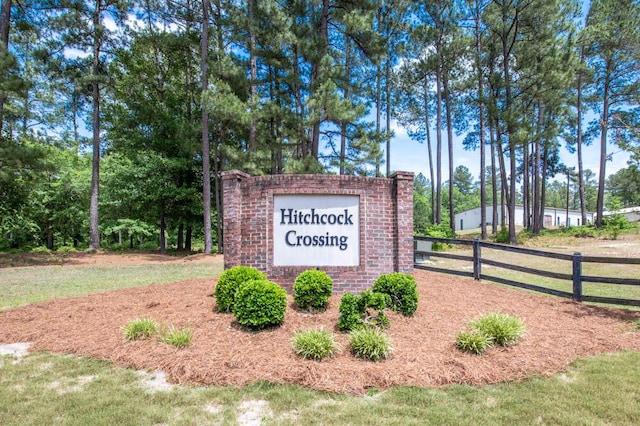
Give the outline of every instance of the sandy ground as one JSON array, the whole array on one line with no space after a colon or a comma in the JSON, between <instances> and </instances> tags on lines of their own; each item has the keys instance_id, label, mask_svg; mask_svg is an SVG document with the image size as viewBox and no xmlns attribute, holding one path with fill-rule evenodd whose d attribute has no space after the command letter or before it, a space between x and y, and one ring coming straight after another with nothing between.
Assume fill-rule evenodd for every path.
<instances>
[{"instance_id":1,"label":"sandy ground","mask_svg":"<svg viewBox=\"0 0 640 426\"><path fill-rule=\"evenodd\" d=\"M118 365L166 372L171 382L241 386L256 381L299 384L314 389L362 395L371 388L382 389L397 385L434 386L452 383L478 384L517 380L532 376L546 376L562 371L575 359L597 354L625 350L640 351L640 334L630 322L640 318L640 313L585 305L510 289L488 283L422 271L415 271L420 297L417 313L409 319L390 312L391 326L387 332L396 351L390 359L376 363L355 359L348 351L348 336L337 331L339 296L332 296L328 310L317 315L297 311L290 296L284 324L280 327L259 332L245 331L235 321L233 315L217 313L212 295L215 279L202 279L116 291L77 298L54 300L0 312L0 343L31 342L30 350L83 355L111 361ZM527 335L518 345L507 348L493 348L481 356L462 353L454 347L455 336L473 319L488 312L502 312L518 316L526 323ZM167 326L190 327L194 330L193 342L188 348L178 349L154 340L127 342L120 328L130 320L139 317L150 317ZM336 357L319 362L299 359L292 351L291 338L295 331L321 327L332 330L343 349ZM93 262L141 262L124 254L101 256L82 255L70 262L89 264ZM171 258L145 255L144 262L169 261L221 261L221 257L197 255L186 258Z\"/></svg>"}]
</instances>

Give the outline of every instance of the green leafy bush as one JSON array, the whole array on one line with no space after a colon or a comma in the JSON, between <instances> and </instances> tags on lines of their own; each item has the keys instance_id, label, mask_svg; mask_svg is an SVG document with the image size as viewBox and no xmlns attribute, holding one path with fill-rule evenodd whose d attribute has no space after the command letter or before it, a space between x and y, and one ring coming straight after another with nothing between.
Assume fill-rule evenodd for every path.
<instances>
[{"instance_id":1,"label":"green leafy bush","mask_svg":"<svg viewBox=\"0 0 640 426\"><path fill-rule=\"evenodd\" d=\"M31 248L31 253L38 254L51 254L51 250L44 246L39 246L32 249Z\"/></svg>"},{"instance_id":2,"label":"green leafy bush","mask_svg":"<svg viewBox=\"0 0 640 426\"><path fill-rule=\"evenodd\" d=\"M346 293L342 296L339 308L338 328L342 331L347 331L357 329L363 325L363 312L360 308L360 297L351 293Z\"/></svg>"},{"instance_id":3,"label":"green leafy bush","mask_svg":"<svg viewBox=\"0 0 640 426\"><path fill-rule=\"evenodd\" d=\"M75 253L78 251L75 247L71 246L68 246L64 245L66 246L61 246L57 248L56 252L62 254Z\"/></svg>"},{"instance_id":4,"label":"green leafy bush","mask_svg":"<svg viewBox=\"0 0 640 426\"><path fill-rule=\"evenodd\" d=\"M284 320L287 300L285 290L275 283L265 279L257 279L243 282L237 289L232 310L239 324L248 328L255 329L260 329L281 324Z\"/></svg>"},{"instance_id":5,"label":"green leafy bush","mask_svg":"<svg viewBox=\"0 0 640 426\"><path fill-rule=\"evenodd\" d=\"M469 332L465 331L458 334L456 338L456 347L463 351L478 354L484 353L488 347L492 346L493 342L491 338L485 334L476 330L474 330Z\"/></svg>"},{"instance_id":6,"label":"green leafy bush","mask_svg":"<svg viewBox=\"0 0 640 426\"><path fill-rule=\"evenodd\" d=\"M293 287L293 299L300 308L312 310L322 310L326 309L330 297L332 293L333 285L333 280L324 271L316 270L307 270L298 275L295 280Z\"/></svg>"},{"instance_id":7,"label":"green leafy bush","mask_svg":"<svg viewBox=\"0 0 640 426\"><path fill-rule=\"evenodd\" d=\"M338 328L342 331L349 331L365 327L371 327L388 328L389 324L389 320L383 312L389 302L389 295L368 290L360 293L360 296L349 293L345 293L342 297L339 309L340 315L338 321Z\"/></svg>"},{"instance_id":8,"label":"green leafy bush","mask_svg":"<svg viewBox=\"0 0 640 426\"><path fill-rule=\"evenodd\" d=\"M425 235L430 237L437 238L442 238L451 239L455 237L455 235L451 229L447 224L432 224L426 228ZM449 245L443 242L436 242L438 241L432 243L432 251L443 251L447 249Z\"/></svg>"},{"instance_id":9,"label":"green leafy bush","mask_svg":"<svg viewBox=\"0 0 640 426\"><path fill-rule=\"evenodd\" d=\"M417 309L418 299L417 285L413 276L409 274L401 273L382 274L375 282L372 288L374 292L385 294L389 296L389 308L406 316L412 316Z\"/></svg>"},{"instance_id":10,"label":"green leafy bush","mask_svg":"<svg viewBox=\"0 0 640 426\"><path fill-rule=\"evenodd\" d=\"M500 243L508 243L510 242L509 235L509 231L507 227L503 226L502 226L495 236L495 242Z\"/></svg>"},{"instance_id":11,"label":"green leafy bush","mask_svg":"<svg viewBox=\"0 0 640 426\"><path fill-rule=\"evenodd\" d=\"M293 337L292 340L294 350L297 355L303 358L308 359L320 360L326 357L332 357L340 348L339 344L335 342L333 334L323 329L316 329L314 330L309 330L296 332Z\"/></svg>"},{"instance_id":12,"label":"green leafy bush","mask_svg":"<svg viewBox=\"0 0 640 426\"><path fill-rule=\"evenodd\" d=\"M484 334L491 339L493 343L502 346L507 346L515 344L518 340L524 336L525 332L524 323L518 318L507 314L491 313L478 318L470 323L470 328Z\"/></svg>"},{"instance_id":13,"label":"green leafy bush","mask_svg":"<svg viewBox=\"0 0 640 426\"><path fill-rule=\"evenodd\" d=\"M121 328L127 340L134 340L145 339L150 337L156 334L158 330L158 325L156 321L152 319L144 318L139 318L129 321L126 325Z\"/></svg>"},{"instance_id":14,"label":"green leafy bush","mask_svg":"<svg viewBox=\"0 0 640 426\"><path fill-rule=\"evenodd\" d=\"M192 328L178 329L173 326L171 326L163 335L161 340L165 343L174 346L178 348L182 348L187 346L191 343L193 334Z\"/></svg>"},{"instance_id":15,"label":"green leafy bush","mask_svg":"<svg viewBox=\"0 0 640 426\"><path fill-rule=\"evenodd\" d=\"M220 276L214 291L218 311L223 312L232 312L236 293L238 288L242 283L253 280L261 280L266 279L266 276L255 268L240 265L231 268L223 272Z\"/></svg>"},{"instance_id":16,"label":"green leafy bush","mask_svg":"<svg viewBox=\"0 0 640 426\"><path fill-rule=\"evenodd\" d=\"M361 328L350 332L350 343L351 351L354 356L367 360L376 361L387 358L392 354L393 350L389 340L380 330L373 328Z\"/></svg>"}]
</instances>

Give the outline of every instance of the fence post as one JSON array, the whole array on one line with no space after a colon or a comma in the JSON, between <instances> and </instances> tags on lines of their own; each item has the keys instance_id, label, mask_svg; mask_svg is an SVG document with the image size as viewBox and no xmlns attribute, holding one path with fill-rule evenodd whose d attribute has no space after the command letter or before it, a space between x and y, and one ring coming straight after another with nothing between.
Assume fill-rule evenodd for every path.
<instances>
[{"instance_id":1,"label":"fence post","mask_svg":"<svg viewBox=\"0 0 640 426\"><path fill-rule=\"evenodd\" d=\"M476 238L473 242L473 276L475 280L480 280L481 272L481 250L480 239Z\"/></svg>"},{"instance_id":2,"label":"fence post","mask_svg":"<svg viewBox=\"0 0 640 426\"><path fill-rule=\"evenodd\" d=\"M578 302L582 302L582 283L581 279L582 273L582 257L581 253L575 252L573 256L572 262L573 266L572 278L573 282L573 300Z\"/></svg>"}]
</instances>

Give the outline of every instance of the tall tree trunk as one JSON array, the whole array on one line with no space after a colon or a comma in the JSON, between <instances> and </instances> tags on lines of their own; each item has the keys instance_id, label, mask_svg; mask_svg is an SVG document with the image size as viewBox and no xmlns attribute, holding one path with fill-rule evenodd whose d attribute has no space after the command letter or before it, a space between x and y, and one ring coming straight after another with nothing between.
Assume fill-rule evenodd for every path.
<instances>
[{"instance_id":1,"label":"tall tree trunk","mask_svg":"<svg viewBox=\"0 0 640 426\"><path fill-rule=\"evenodd\" d=\"M211 254L212 250L211 203L211 185L210 158L209 131L209 114L206 105L202 104L202 115L201 132L203 171L203 199L204 221L204 253ZM203 94L208 88L208 55L209 33L209 18L210 0L203 0L202 6L203 8L201 46L201 81Z\"/></svg>"},{"instance_id":2,"label":"tall tree trunk","mask_svg":"<svg viewBox=\"0 0 640 426\"><path fill-rule=\"evenodd\" d=\"M600 157L599 170L598 189L596 211L596 227L600 228L603 224L604 198L607 151L607 138L608 126L609 104L610 78L611 73L607 71L604 85L602 107L602 111L600 119L600 128L601 132L600 139ZM607 70L609 67L609 62L607 65Z\"/></svg>"},{"instance_id":3,"label":"tall tree trunk","mask_svg":"<svg viewBox=\"0 0 640 426\"><path fill-rule=\"evenodd\" d=\"M381 83L382 77L381 66L379 62L376 66L376 141L379 147L381 140L380 142L381 129ZM379 177L381 173L380 168L380 159L377 155L375 162L376 166L375 175Z\"/></svg>"},{"instance_id":4,"label":"tall tree trunk","mask_svg":"<svg viewBox=\"0 0 640 426\"><path fill-rule=\"evenodd\" d=\"M179 225L177 239L177 247L176 247L178 251L182 251L184 248L184 225L185 224L181 223Z\"/></svg>"},{"instance_id":5,"label":"tall tree trunk","mask_svg":"<svg viewBox=\"0 0 640 426\"><path fill-rule=\"evenodd\" d=\"M386 76L385 81L386 81L386 85L385 89L386 93L386 131L385 135L386 145L386 175L388 178L391 174L390 155L390 149L391 131L390 127L391 123L391 86L390 82L391 76L391 55L390 52L386 62L386 68L385 72Z\"/></svg>"},{"instance_id":6,"label":"tall tree trunk","mask_svg":"<svg viewBox=\"0 0 640 426\"><path fill-rule=\"evenodd\" d=\"M456 226L455 222L454 201L454 177L453 154L453 132L451 114L451 100L449 88L448 71L445 67L443 70L443 82L444 98L446 109L447 140L448 150L449 185L448 191L449 193L449 219L451 232L455 234Z\"/></svg>"},{"instance_id":7,"label":"tall tree trunk","mask_svg":"<svg viewBox=\"0 0 640 426\"><path fill-rule=\"evenodd\" d=\"M349 101L350 92L349 90L350 82L351 60L351 45L349 36L345 33L345 79L344 100ZM344 119L341 124L340 161L340 175L344 175L345 173L347 130L348 124Z\"/></svg>"},{"instance_id":8,"label":"tall tree trunk","mask_svg":"<svg viewBox=\"0 0 640 426\"><path fill-rule=\"evenodd\" d=\"M578 157L578 192L580 199L580 215L582 218L582 225L587 225L587 207L584 192L584 166L582 162L582 73L578 73L578 104L577 119L578 121L576 143L576 154Z\"/></svg>"},{"instance_id":9,"label":"tall tree trunk","mask_svg":"<svg viewBox=\"0 0 640 426\"><path fill-rule=\"evenodd\" d=\"M482 47L481 26L481 13L479 0L475 0L475 7L474 18L476 43L475 62L478 85L477 87L478 107L479 136L480 152L480 183L481 225L481 240L487 239L487 234L486 225L487 221L486 208L486 174L485 170L486 166L485 152L484 125L484 81L481 60Z\"/></svg>"},{"instance_id":10,"label":"tall tree trunk","mask_svg":"<svg viewBox=\"0 0 640 426\"><path fill-rule=\"evenodd\" d=\"M185 250L189 252L192 250L192 228L189 224L186 229L185 244Z\"/></svg>"},{"instance_id":11,"label":"tall tree trunk","mask_svg":"<svg viewBox=\"0 0 640 426\"><path fill-rule=\"evenodd\" d=\"M2 0L0 12L0 49L5 49L8 53L9 43L10 23L12 3L12 0ZM4 104L6 99L4 95L0 93L0 138L2 135L4 120Z\"/></svg>"},{"instance_id":12,"label":"tall tree trunk","mask_svg":"<svg viewBox=\"0 0 640 426\"><path fill-rule=\"evenodd\" d=\"M494 133L493 126L490 126L489 133L490 131L491 170L492 192L492 202L493 206L492 213L492 235L497 235L498 217L498 211L499 207L498 200L497 176L496 163L496 143L494 139Z\"/></svg>"},{"instance_id":13,"label":"tall tree trunk","mask_svg":"<svg viewBox=\"0 0 640 426\"><path fill-rule=\"evenodd\" d=\"M577 81L577 125L576 148L578 168L578 190L579 194L582 225L586 225L587 221L585 196L584 179L583 159L582 150L582 77L583 79L582 71L579 71ZM582 49L581 58L581 64L584 59L584 49Z\"/></svg>"},{"instance_id":14,"label":"tall tree trunk","mask_svg":"<svg viewBox=\"0 0 640 426\"><path fill-rule=\"evenodd\" d=\"M99 177L100 155L100 88L99 83L101 42L99 29L102 25L101 12L102 14L102 0L96 0L96 7L93 16L94 40L93 39L92 90L92 123L93 127L92 158L92 172L91 187L90 210L90 234L89 249L93 251L99 250L100 246L99 217Z\"/></svg>"},{"instance_id":15,"label":"tall tree trunk","mask_svg":"<svg viewBox=\"0 0 640 426\"><path fill-rule=\"evenodd\" d=\"M214 144L214 159L215 157L214 166L215 204L217 215L216 225L217 235L217 254L224 254L223 233L223 216L224 212L223 207L222 191L220 183L221 181L221 173L224 163L224 159L219 147L224 145L225 130L223 125L221 123L219 133L219 141Z\"/></svg>"},{"instance_id":16,"label":"tall tree trunk","mask_svg":"<svg viewBox=\"0 0 640 426\"><path fill-rule=\"evenodd\" d=\"M165 215L166 214L162 213L161 216L160 226L159 241L160 252L161 254L165 254L166 250L166 224Z\"/></svg>"},{"instance_id":17,"label":"tall tree trunk","mask_svg":"<svg viewBox=\"0 0 640 426\"><path fill-rule=\"evenodd\" d=\"M250 75L251 79L250 86L250 93L251 97L250 101L251 121L247 150L251 153L255 152L256 146L256 129L255 110L257 99L257 70L256 41L254 15L254 0L248 0L248 9L250 52Z\"/></svg>"},{"instance_id":18,"label":"tall tree trunk","mask_svg":"<svg viewBox=\"0 0 640 426\"><path fill-rule=\"evenodd\" d=\"M322 71L320 68L320 63L326 52L329 42L328 30L329 10L329 0L322 0L322 7L319 31L320 35L320 42L318 48L318 61L312 64L312 72L310 85L312 90L317 89L316 84L317 86ZM312 128L311 154L313 158L318 159L319 155L320 125L324 119L323 117L318 117L314 122Z\"/></svg>"},{"instance_id":19,"label":"tall tree trunk","mask_svg":"<svg viewBox=\"0 0 640 426\"><path fill-rule=\"evenodd\" d=\"M442 149L442 132L441 128L442 122L442 97L441 68L440 61L438 58L438 63L436 67L436 148L436 224L442 224L442 202L441 198L442 184L442 167L441 163Z\"/></svg>"},{"instance_id":20,"label":"tall tree trunk","mask_svg":"<svg viewBox=\"0 0 640 426\"><path fill-rule=\"evenodd\" d=\"M428 155L430 179L431 201L431 223L433 224L437 223L436 212L435 183L434 176L432 146L430 134L430 120L428 104L429 104L428 96L429 92L429 81L425 76L423 87L424 103L425 125L426 140Z\"/></svg>"},{"instance_id":21,"label":"tall tree trunk","mask_svg":"<svg viewBox=\"0 0 640 426\"><path fill-rule=\"evenodd\" d=\"M540 204L540 221L543 227L544 225L544 214L546 203L546 192L548 172L548 168L549 148L546 139L543 142L542 170L541 177Z\"/></svg>"},{"instance_id":22,"label":"tall tree trunk","mask_svg":"<svg viewBox=\"0 0 640 426\"><path fill-rule=\"evenodd\" d=\"M522 189L523 201L523 224L526 229L530 229L530 188L529 181L530 177L529 166L529 145L527 141L523 145L523 170L522 177L523 185Z\"/></svg>"},{"instance_id":23,"label":"tall tree trunk","mask_svg":"<svg viewBox=\"0 0 640 426\"><path fill-rule=\"evenodd\" d=\"M542 140L542 134L544 110L544 106L542 102L538 100L538 114L536 128L536 132L537 136L535 141L533 173L534 184L533 193L533 212L534 216L533 231L535 235L539 235L544 223L544 210L541 206L540 181L540 172L541 152L540 148Z\"/></svg>"}]
</instances>

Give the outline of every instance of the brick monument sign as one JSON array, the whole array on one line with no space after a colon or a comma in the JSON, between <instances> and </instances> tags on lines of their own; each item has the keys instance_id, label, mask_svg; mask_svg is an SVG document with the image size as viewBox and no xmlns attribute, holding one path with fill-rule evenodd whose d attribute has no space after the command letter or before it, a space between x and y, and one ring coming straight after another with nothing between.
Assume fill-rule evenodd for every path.
<instances>
[{"instance_id":1,"label":"brick monument sign","mask_svg":"<svg viewBox=\"0 0 640 426\"><path fill-rule=\"evenodd\" d=\"M271 279L290 291L297 275L308 269L321 269L333 279L335 292L358 292L369 288L382 273L399 272L411 273L413 269L413 173L398 172L388 178L324 175L274 175L254 177L236 170L222 172L224 219L224 258L225 268L241 265L252 266L265 273Z\"/></svg>"}]
</instances>

